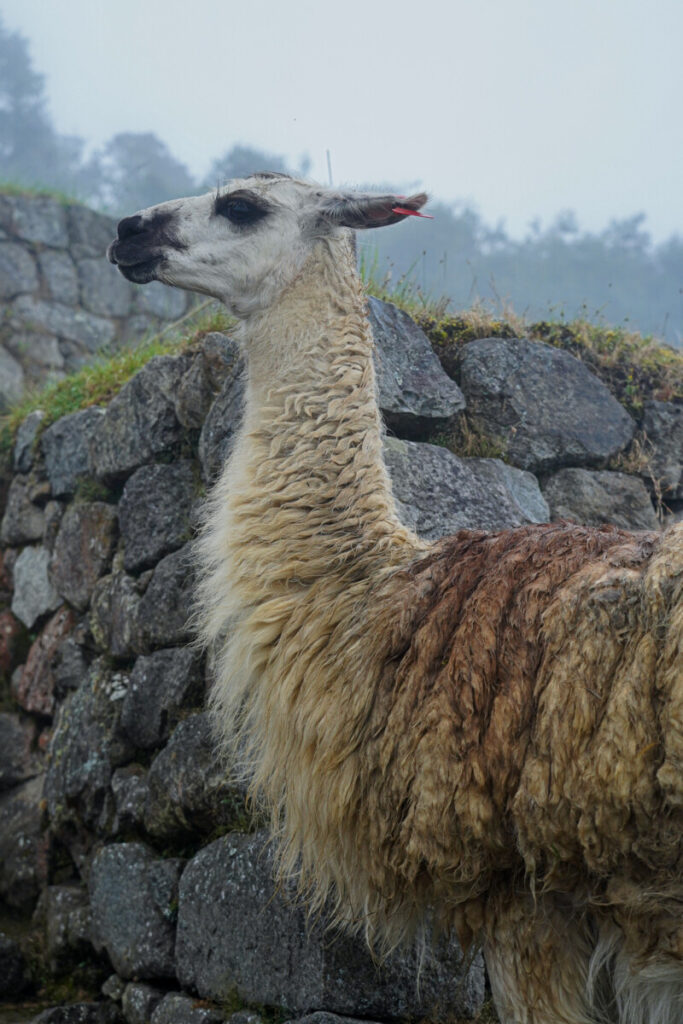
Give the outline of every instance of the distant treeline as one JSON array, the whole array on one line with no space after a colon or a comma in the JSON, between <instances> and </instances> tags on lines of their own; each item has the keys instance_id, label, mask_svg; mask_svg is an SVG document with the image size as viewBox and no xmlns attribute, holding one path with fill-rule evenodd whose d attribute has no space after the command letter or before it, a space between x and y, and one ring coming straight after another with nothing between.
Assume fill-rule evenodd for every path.
<instances>
[{"instance_id":1,"label":"distant treeline","mask_svg":"<svg viewBox=\"0 0 683 1024\"><path fill-rule=\"evenodd\" d=\"M391 272L394 283L407 274L430 297L449 296L453 310L481 301L502 311L507 307L534 319L584 317L590 320L630 327L678 346L683 345L683 238L677 235L656 246L643 228L644 214L613 222L599 234L580 230L573 213L562 213L549 228L534 225L523 240L511 239L502 228L490 229L474 210L435 202L428 207L435 221L409 221L397 227L377 231L360 239L365 261L373 263L376 276Z\"/></svg>"},{"instance_id":2,"label":"distant treeline","mask_svg":"<svg viewBox=\"0 0 683 1024\"><path fill-rule=\"evenodd\" d=\"M487 226L476 211L466 206L435 201L430 206L434 221L408 221L396 227L365 233L358 239L365 262L380 279L390 275L394 285L408 278L430 298L450 297L450 309L468 307L480 300L503 309L508 306L535 319L583 316L650 333L676 345L683 345L683 238L676 236L655 246L645 229L643 214L613 223L599 235L581 230L573 213L564 211L549 228L534 224L523 240L510 238L502 226ZM17 33L7 32L0 21L0 179L9 184L54 189L117 216L178 196L196 193L259 168L306 174L311 166L305 155L296 167L289 167L282 156L235 143L213 162L199 181L154 133L121 132L86 158L83 139L58 134L48 114L43 77L32 68L27 41ZM398 183L393 186L401 193L409 187Z\"/></svg>"}]
</instances>

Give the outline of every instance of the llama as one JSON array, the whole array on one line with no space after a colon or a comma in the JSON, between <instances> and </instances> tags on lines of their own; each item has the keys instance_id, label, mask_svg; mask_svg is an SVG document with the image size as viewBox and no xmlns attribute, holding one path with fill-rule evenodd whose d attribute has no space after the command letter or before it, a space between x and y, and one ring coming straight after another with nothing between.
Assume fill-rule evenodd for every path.
<instances>
[{"instance_id":1,"label":"llama","mask_svg":"<svg viewBox=\"0 0 683 1024\"><path fill-rule=\"evenodd\" d=\"M614 528L590 529L566 523L528 526L495 534L466 530L437 543L424 543L398 521L383 460L369 325L354 256L353 231L392 224L421 209L427 197L337 192L286 176L264 173L233 181L215 194L166 202L121 221L108 257L134 283L158 280L219 298L236 318L249 369L244 421L230 459L212 494L199 550L204 571L200 594L203 639L217 652L212 711L225 746L246 752L255 791L270 809L283 872L296 872L312 907L333 906L335 919L387 949L412 938L426 926L456 930L463 945L482 943L498 1012L504 1024L675 1024L683 1007L683 936L680 883L683 737L683 523L661 534L630 534Z\"/></svg>"}]
</instances>

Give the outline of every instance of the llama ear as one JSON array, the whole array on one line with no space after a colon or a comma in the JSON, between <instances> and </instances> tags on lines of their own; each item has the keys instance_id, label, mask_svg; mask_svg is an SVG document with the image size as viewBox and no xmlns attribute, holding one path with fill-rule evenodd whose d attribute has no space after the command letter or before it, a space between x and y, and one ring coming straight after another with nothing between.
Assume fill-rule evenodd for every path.
<instances>
[{"instance_id":1,"label":"llama ear","mask_svg":"<svg viewBox=\"0 0 683 1024\"><path fill-rule=\"evenodd\" d=\"M334 225L357 229L367 229L387 226L398 222L411 215L425 217L430 216L418 212L428 199L427 193L419 193L408 197L392 194L350 193L330 193L326 194L319 212L324 220Z\"/></svg>"}]
</instances>

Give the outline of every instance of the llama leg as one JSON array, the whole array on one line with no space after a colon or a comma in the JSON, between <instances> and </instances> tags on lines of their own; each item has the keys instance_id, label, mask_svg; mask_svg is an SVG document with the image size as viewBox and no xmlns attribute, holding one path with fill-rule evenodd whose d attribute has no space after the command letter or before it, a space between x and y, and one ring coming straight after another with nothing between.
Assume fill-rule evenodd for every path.
<instances>
[{"instance_id":1,"label":"llama leg","mask_svg":"<svg viewBox=\"0 0 683 1024\"><path fill-rule=\"evenodd\" d=\"M673 962L665 963L651 963L634 970L628 960L619 958L614 966L614 980L617 1004L620 1011L619 1024L677 1024L683 1017L683 970L680 965Z\"/></svg>"},{"instance_id":2,"label":"llama leg","mask_svg":"<svg viewBox=\"0 0 683 1024\"><path fill-rule=\"evenodd\" d=\"M635 960L628 952L623 932L615 923L606 923L601 927L598 941L591 961L591 975L601 972L609 974L614 1003L617 1009L614 1017L622 1024L676 1024L683 1019L683 963L673 955L668 957L660 956L649 960L641 958Z\"/></svg>"},{"instance_id":3,"label":"llama leg","mask_svg":"<svg viewBox=\"0 0 683 1024\"><path fill-rule=\"evenodd\" d=\"M500 890L491 896L486 907L484 952L495 1004L502 1024L592 1024L618 1019L593 1008L588 993L588 971L595 940L589 921L567 901L564 906L556 896L540 895L534 899L529 893Z\"/></svg>"}]
</instances>

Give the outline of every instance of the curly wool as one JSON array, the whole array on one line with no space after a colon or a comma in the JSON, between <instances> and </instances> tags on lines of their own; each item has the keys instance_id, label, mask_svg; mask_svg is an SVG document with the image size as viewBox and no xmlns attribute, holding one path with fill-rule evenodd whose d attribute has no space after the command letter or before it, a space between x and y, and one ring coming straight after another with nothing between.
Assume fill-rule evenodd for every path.
<instances>
[{"instance_id":1,"label":"curly wool","mask_svg":"<svg viewBox=\"0 0 683 1024\"><path fill-rule=\"evenodd\" d=\"M212 708L225 742L245 755L255 792L270 806L284 871L298 874L313 906L332 905L337 918L389 948L422 928L427 907L438 907L438 925L457 928L463 940L483 937L500 1007L508 1000L511 1021L590 1020L586 991L605 963L631 974L661 965L666 987L679 976L683 939L680 914L683 637L683 525L658 536L561 524L530 526L493 535L465 531L435 545L426 545L398 523L381 454L381 433L363 298L339 251L330 262L328 245L262 328L265 372L258 367L259 338L249 340L253 366L244 432L211 502L202 555L206 570L202 594L207 639L215 643L230 623L218 663ZM568 901L576 924L575 949L564 956L566 980L557 983L557 931L548 925ZM647 1021L651 999L623 982L624 1020ZM272 339L280 324L296 324L300 360L293 345ZM288 351L292 363L274 370L270 351ZM535 969L521 967L526 949Z\"/></svg>"}]
</instances>

